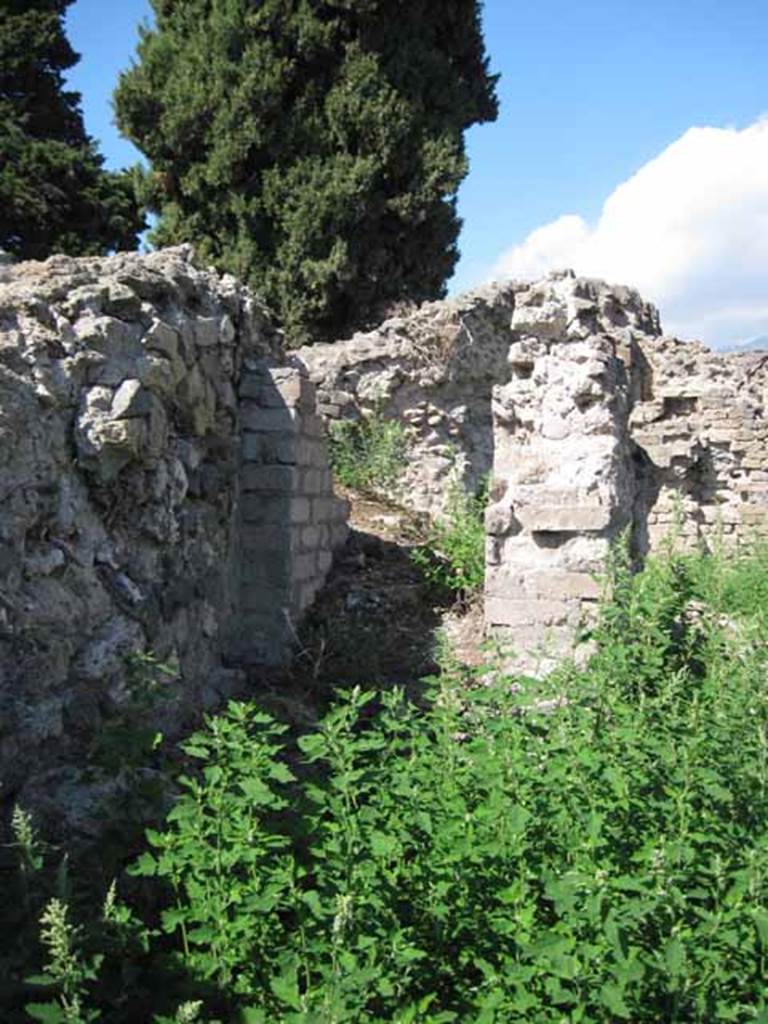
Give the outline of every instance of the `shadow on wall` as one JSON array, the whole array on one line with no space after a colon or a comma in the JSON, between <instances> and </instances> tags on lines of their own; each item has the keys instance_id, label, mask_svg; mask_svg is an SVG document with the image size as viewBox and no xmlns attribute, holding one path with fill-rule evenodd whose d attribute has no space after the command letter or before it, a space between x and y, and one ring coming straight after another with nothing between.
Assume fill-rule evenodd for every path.
<instances>
[{"instance_id":1,"label":"shadow on wall","mask_svg":"<svg viewBox=\"0 0 768 1024\"><path fill-rule=\"evenodd\" d=\"M417 698L424 691L423 677L436 670L437 631L442 621L439 608L452 602L454 595L442 594L427 583L422 572L411 558L412 545L391 540L360 530L353 530L345 547L339 554L327 582L322 601L308 612L301 627L299 652L292 668L293 676L307 687L325 693L332 689L363 684L372 687L404 686L412 697Z\"/></svg>"},{"instance_id":2,"label":"shadow on wall","mask_svg":"<svg viewBox=\"0 0 768 1024\"><path fill-rule=\"evenodd\" d=\"M230 642L228 660L241 665L283 665L296 638L300 618L322 585L332 562L333 551L346 540L346 504L334 497L323 423L315 412L314 389L300 360L289 366L270 367L262 360L247 361L240 384L241 462L239 492L239 526L236 537L236 557L239 564L239 615Z\"/></svg>"}]
</instances>

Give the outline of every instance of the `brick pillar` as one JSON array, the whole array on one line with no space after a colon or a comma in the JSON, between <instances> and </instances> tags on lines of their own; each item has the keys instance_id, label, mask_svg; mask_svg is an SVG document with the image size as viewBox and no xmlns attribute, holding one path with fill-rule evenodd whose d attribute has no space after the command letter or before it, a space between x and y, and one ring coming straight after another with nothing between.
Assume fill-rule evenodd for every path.
<instances>
[{"instance_id":1,"label":"brick pillar","mask_svg":"<svg viewBox=\"0 0 768 1024\"><path fill-rule=\"evenodd\" d=\"M241 455L238 540L240 583L239 613L232 646L231 658L243 664L279 665L287 661L301 615L311 603L324 582L332 562L333 552L347 539L346 504L334 497L323 425L315 410L315 391L301 365L273 367L262 361L251 361L244 370L240 386Z\"/></svg>"}]
</instances>

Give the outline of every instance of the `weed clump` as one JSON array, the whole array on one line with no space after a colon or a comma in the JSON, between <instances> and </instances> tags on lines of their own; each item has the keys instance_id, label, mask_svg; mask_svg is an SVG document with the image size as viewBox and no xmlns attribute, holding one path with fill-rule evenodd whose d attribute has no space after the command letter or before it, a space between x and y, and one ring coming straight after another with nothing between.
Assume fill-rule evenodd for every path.
<instances>
[{"instance_id":1,"label":"weed clump","mask_svg":"<svg viewBox=\"0 0 768 1024\"><path fill-rule=\"evenodd\" d=\"M396 484L407 464L407 449L405 429L400 422L386 418L378 412L369 417L358 420L345 420L330 422L329 427L329 449L331 464L336 478L342 485L364 492L384 494Z\"/></svg>"},{"instance_id":2,"label":"weed clump","mask_svg":"<svg viewBox=\"0 0 768 1024\"><path fill-rule=\"evenodd\" d=\"M486 481L477 494L469 494L456 482L450 490L444 514L431 524L426 541L413 550L411 557L422 571L426 580L433 584L445 587L467 599L479 593L483 587L485 570L485 538L484 515L488 499L488 487Z\"/></svg>"},{"instance_id":3,"label":"weed clump","mask_svg":"<svg viewBox=\"0 0 768 1024\"><path fill-rule=\"evenodd\" d=\"M158 924L149 935L155 974L167 963L186 979L180 988L155 992L155 1012L190 1006L199 1019L373 1024L473 1022L739 1022L768 1020L765 979L768 936L768 649L763 588L745 592L768 568L765 551L730 560L668 554L634 576L619 559L606 603L591 630L594 653L586 667L564 664L543 682L449 665L430 681L429 701L411 702L402 690L341 692L317 725L297 740L252 703L233 703L185 744L190 767L179 779L176 803L131 871L152 889ZM109 1021L131 1019L112 1006Z\"/></svg>"}]
</instances>

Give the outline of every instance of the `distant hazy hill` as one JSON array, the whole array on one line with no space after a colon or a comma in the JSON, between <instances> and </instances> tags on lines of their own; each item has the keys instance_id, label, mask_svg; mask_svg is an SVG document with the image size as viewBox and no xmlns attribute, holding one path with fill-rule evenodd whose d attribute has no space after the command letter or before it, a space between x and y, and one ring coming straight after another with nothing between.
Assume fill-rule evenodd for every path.
<instances>
[{"instance_id":1,"label":"distant hazy hill","mask_svg":"<svg viewBox=\"0 0 768 1024\"><path fill-rule=\"evenodd\" d=\"M753 339L745 343L724 348L720 351L728 353L736 353L760 351L768 351L768 333Z\"/></svg>"}]
</instances>

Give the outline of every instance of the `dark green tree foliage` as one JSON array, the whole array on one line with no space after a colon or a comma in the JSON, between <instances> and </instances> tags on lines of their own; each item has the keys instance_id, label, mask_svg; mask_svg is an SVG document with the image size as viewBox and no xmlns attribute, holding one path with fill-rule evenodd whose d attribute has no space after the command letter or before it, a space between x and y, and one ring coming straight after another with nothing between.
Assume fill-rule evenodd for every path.
<instances>
[{"instance_id":1,"label":"dark green tree foliage","mask_svg":"<svg viewBox=\"0 0 768 1024\"><path fill-rule=\"evenodd\" d=\"M0 246L22 258L44 258L57 251L73 255L101 254L114 249L136 248L138 235L144 225L138 209L130 173L104 171L102 158L84 129L78 93L64 90L63 73L79 60L65 37L63 19L71 0L0 0Z\"/></svg>"},{"instance_id":2,"label":"dark green tree foliage","mask_svg":"<svg viewBox=\"0 0 768 1024\"><path fill-rule=\"evenodd\" d=\"M249 281L281 317L293 341L332 336L373 320L393 300L439 298L457 260L456 190L468 170L462 134L470 125L496 118L495 77L489 76L476 0L155 0L156 29L143 31L138 64L122 75L115 99L119 126L149 158L153 171L145 183L148 199L161 217L153 240L162 245L192 240L203 257Z\"/></svg>"}]
</instances>

